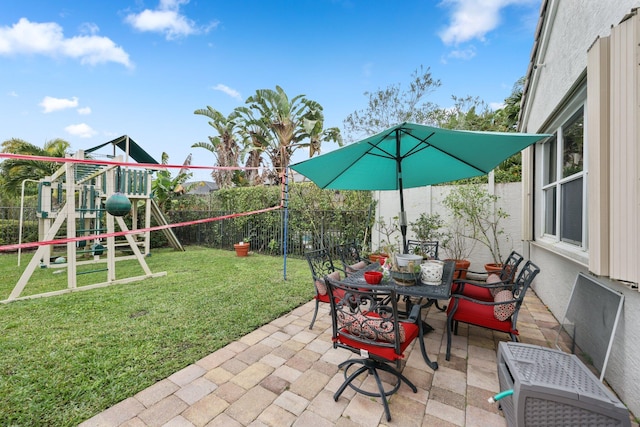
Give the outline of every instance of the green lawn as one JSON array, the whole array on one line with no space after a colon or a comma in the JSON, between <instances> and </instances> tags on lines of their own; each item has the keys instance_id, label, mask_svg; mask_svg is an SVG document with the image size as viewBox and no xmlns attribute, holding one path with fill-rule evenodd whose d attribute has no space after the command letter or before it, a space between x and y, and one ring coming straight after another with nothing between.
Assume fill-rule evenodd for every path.
<instances>
[{"instance_id":1,"label":"green lawn","mask_svg":"<svg viewBox=\"0 0 640 427\"><path fill-rule=\"evenodd\" d=\"M240 259L231 251L189 247L186 252L156 250L146 260L153 273L166 271L168 276L57 296L0 304L0 425L39 426L73 426L85 420L207 355L277 317L310 300L313 296L310 273L305 260L288 258L287 281L283 280L283 258L255 255ZM31 256L23 253L20 268L15 254L0 254L0 301L7 298ZM66 274L56 273L56 269L37 269L23 295L66 288ZM123 261L116 264L117 278L143 274L136 262ZM79 275L79 284L105 282L106 272Z\"/></svg>"}]
</instances>

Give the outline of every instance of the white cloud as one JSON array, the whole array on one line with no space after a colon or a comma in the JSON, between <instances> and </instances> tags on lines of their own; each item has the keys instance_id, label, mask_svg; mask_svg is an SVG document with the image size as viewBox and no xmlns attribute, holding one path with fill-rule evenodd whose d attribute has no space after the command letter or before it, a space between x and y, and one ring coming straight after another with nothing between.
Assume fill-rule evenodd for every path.
<instances>
[{"instance_id":1,"label":"white cloud","mask_svg":"<svg viewBox=\"0 0 640 427\"><path fill-rule=\"evenodd\" d=\"M74 108L78 106L78 97L73 97L72 99L54 98L49 96L45 96L45 98L40 102L39 106L43 107L43 113L49 113L66 109L70 108Z\"/></svg>"},{"instance_id":2,"label":"white cloud","mask_svg":"<svg viewBox=\"0 0 640 427\"><path fill-rule=\"evenodd\" d=\"M220 91L228 95L233 98L241 101L243 100L240 93L234 89L231 88L223 84L217 84L216 86L212 87L213 90Z\"/></svg>"},{"instance_id":3,"label":"white cloud","mask_svg":"<svg viewBox=\"0 0 640 427\"><path fill-rule=\"evenodd\" d=\"M469 60L476 56L476 48L473 46L469 46L463 49L456 49L452 51L448 54L448 58L464 60Z\"/></svg>"},{"instance_id":4,"label":"white cloud","mask_svg":"<svg viewBox=\"0 0 640 427\"><path fill-rule=\"evenodd\" d=\"M130 68L132 64L126 51L114 43L110 38L93 35L87 35L65 38L62 27L53 22L45 23L32 23L25 18L21 18L17 23L10 27L0 27L0 55L35 54L53 56L51 57L62 56L79 59L82 64L94 65L109 62L116 62ZM92 31L97 31L97 27L87 24Z\"/></svg>"},{"instance_id":5,"label":"white cloud","mask_svg":"<svg viewBox=\"0 0 640 427\"><path fill-rule=\"evenodd\" d=\"M20 96L16 93L18 92L13 91L9 91L7 95L11 97L17 97Z\"/></svg>"},{"instance_id":6,"label":"white cloud","mask_svg":"<svg viewBox=\"0 0 640 427\"><path fill-rule=\"evenodd\" d=\"M81 107L83 108L80 108L76 111L81 115L88 115L92 112L90 107Z\"/></svg>"},{"instance_id":7,"label":"white cloud","mask_svg":"<svg viewBox=\"0 0 640 427\"><path fill-rule=\"evenodd\" d=\"M161 0L157 10L146 9L137 14L129 14L124 20L136 29L143 32L155 32L164 33L167 40L169 40L200 33L207 32L218 25L218 22L213 22L204 27L198 27L195 22L184 15L179 10L182 5L187 4L190 0Z\"/></svg>"},{"instance_id":8,"label":"white cloud","mask_svg":"<svg viewBox=\"0 0 640 427\"><path fill-rule=\"evenodd\" d=\"M70 125L64 128L65 131L70 134L76 136L83 138L90 138L98 133L88 125L84 123L79 123L81 124Z\"/></svg>"},{"instance_id":9,"label":"white cloud","mask_svg":"<svg viewBox=\"0 0 640 427\"><path fill-rule=\"evenodd\" d=\"M510 5L521 5L534 3L534 0L443 0L439 5L451 10L451 24L438 34L445 44L458 44L474 39L484 40L484 36L489 32L495 29L500 23L500 18L501 10Z\"/></svg>"},{"instance_id":10,"label":"white cloud","mask_svg":"<svg viewBox=\"0 0 640 427\"><path fill-rule=\"evenodd\" d=\"M501 109L505 107L505 103L503 102L491 102L490 101L489 106L492 111L495 111Z\"/></svg>"}]
</instances>

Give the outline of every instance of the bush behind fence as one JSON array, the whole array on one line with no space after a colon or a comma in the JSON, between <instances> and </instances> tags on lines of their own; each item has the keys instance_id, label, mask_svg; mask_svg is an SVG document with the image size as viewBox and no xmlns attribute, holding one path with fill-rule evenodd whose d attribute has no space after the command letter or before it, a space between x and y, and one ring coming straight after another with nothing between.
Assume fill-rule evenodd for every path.
<instances>
[{"instance_id":1,"label":"bush behind fence","mask_svg":"<svg viewBox=\"0 0 640 427\"><path fill-rule=\"evenodd\" d=\"M254 215L232 218L173 228L175 234L183 245L195 245L221 249L233 250L233 244L246 239L251 243L251 251L280 256L283 252L285 210L278 210ZM339 243L355 241L361 244L366 239L366 246L370 240L372 219L367 211L324 210L315 212L295 210L288 210L287 254L301 257L305 251L326 247L332 247ZM0 207L0 245L17 244L19 239L20 207ZM232 214L224 211L173 211L165 214L169 223L174 224L202 219L219 217ZM22 243L38 241L38 221L35 208L30 207L23 210ZM152 235L152 247L162 247L168 244L161 231L154 231ZM58 234L64 233L64 228Z\"/></svg>"}]
</instances>

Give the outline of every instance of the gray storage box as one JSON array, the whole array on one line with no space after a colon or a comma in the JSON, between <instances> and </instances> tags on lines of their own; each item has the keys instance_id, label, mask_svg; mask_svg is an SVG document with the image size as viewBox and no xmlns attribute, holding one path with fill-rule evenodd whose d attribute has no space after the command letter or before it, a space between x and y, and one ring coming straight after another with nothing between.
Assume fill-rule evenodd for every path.
<instances>
[{"instance_id":1,"label":"gray storage box","mask_svg":"<svg viewBox=\"0 0 640 427\"><path fill-rule=\"evenodd\" d=\"M501 391L513 389L513 395L505 397L499 401L508 425L521 427L528 426L630 426L630 415L626 408L588 369L576 356L558 350L537 346L512 342L500 342L498 350L498 374Z\"/></svg>"}]
</instances>

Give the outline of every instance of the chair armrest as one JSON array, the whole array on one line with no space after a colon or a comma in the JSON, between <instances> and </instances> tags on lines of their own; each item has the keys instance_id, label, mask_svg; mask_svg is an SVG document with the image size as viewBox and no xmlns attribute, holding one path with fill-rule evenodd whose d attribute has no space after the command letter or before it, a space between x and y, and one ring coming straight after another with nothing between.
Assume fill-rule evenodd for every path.
<instances>
[{"instance_id":1,"label":"chair armrest","mask_svg":"<svg viewBox=\"0 0 640 427\"><path fill-rule=\"evenodd\" d=\"M468 269L456 269L453 271L461 272L465 272L473 274L482 275L486 275L490 274L486 271L476 271Z\"/></svg>"},{"instance_id":2,"label":"chair armrest","mask_svg":"<svg viewBox=\"0 0 640 427\"><path fill-rule=\"evenodd\" d=\"M506 281L494 282L489 284L489 283L481 281L477 281L465 279L454 279L452 289L456 289L455 290L454 294L459 294L463 292L465 284L468 283L472 285L488 289L507 288L513 288L513 283Z\"/></svg>"},{"instance_id":3,"label":"chair armrest","mask_svg":"<svg viewBox=\"0 0 640 427\"><path fill-rule=\"evenodd\" d=\"M411 311L406 319L402 319L400 320L401 322L410 323L417 323L420 319L421 307L422 309L421 305L417 304L413 305Z\"/></svg>"},{"instance_id":4,"label":"chair armrest","mask_svg":"<svg viewBox=\"0 0 640 427\"><path fill-rule=\"evenodd\" d=\"M452 295L452 300L462 299L478 304L492 306L508 304L512 303L516 303L520 301L519 299L512 299L510 300L497 302L493 301L485 301L479 300L469 297L465 295L457 294ZM453 300L451 305L456 302Z\"/></svg>"}]
</instances>

